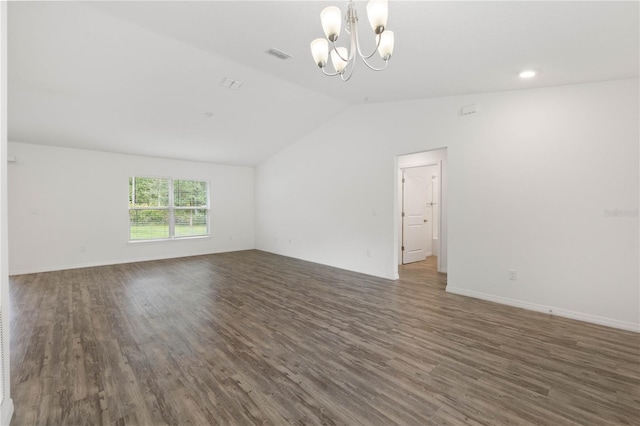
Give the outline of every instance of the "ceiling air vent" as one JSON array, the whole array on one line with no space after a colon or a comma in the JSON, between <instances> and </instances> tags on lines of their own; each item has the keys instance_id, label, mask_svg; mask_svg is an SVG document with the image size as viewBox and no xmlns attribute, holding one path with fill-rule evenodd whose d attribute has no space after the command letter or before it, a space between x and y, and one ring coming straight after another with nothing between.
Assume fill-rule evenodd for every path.
<instances>
[{"instance_id":1,"label":"ceiling air vent","mask_svg":"<svg viewBox=\"0 0 640 426\"><path fill-rule=\"evenodd\" d=\"M234 90L238 90L243 83L239 81L228 78L224 78L226 79L222 81L220 85L223 87L228 88Z\"/></svg>"},{"instance_id":2,"label":"ceiling air vent","mask_svg":"<svg viewBox=\"0 0 640 426\"><path fill-rule=\"evenodd\" d=\"M285 60L293 57L289 54L274 48L272 48L265 52L280 59Z\"/></svg>"}]
</instances>

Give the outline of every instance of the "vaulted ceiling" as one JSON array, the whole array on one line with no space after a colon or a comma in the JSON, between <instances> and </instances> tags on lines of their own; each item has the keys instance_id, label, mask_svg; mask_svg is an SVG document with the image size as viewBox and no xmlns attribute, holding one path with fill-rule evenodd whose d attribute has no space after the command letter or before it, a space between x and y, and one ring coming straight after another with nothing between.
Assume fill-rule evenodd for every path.
<instances>
[{"instance_id":1,"label":"vaulted ceiling","mask_svg":"<svg viewBox=\"0 0 640 426\"><path fill-rule=\"evenodd\" d=\"M323 35L318 15L324 6L338 4L344 11L347 1L235 1L47 2L10 2L8 10L8 99L9 141L13 141L229 164L256 165L352 105L370 102L382 102L637 77L639 73L639 2L548 1L528 2L390 1L388 28L395 32L396 48L388 70L376 73L359 64L352 80L346 83L323 76L310 57L309 41ZM364 2L357 2L364 48L373 48L373 39L366 21ZM540 71L535 80L520 80L517 72L530 68ZM285 61L265 53L273 47L293 56ZM239 90L231 90L220 85L227 78L243 82Z\"/></svg>"}]
</instances>

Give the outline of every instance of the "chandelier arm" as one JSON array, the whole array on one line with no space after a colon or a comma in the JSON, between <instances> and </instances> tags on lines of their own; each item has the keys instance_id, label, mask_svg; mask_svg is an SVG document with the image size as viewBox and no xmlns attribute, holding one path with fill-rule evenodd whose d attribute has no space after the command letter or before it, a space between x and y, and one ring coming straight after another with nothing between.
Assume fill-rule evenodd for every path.
<instances>
[{"instance_id":1,"label":"chandelier arm","mask_svg":"<svg viewBox=\"0 0 640 426\"><path fill-rule=\"evenodd\" d=\"M357 26L355 25L355 21L353 21L354 27L350 36L350 43L351 41L349 60L347 67L350 67L349 74L345 77L344 69L341 77L342 81L349 81L353 75L355 70L356 65L358 56L357 54L358 48L358 43L357 39L358 35L357 30Z\"/></svg>"},{"instance_id":2,"label":"chandelier arm","mask_svg":"<svg viewBox=\"0 0 640 426\"><path fill-rule=\"evenodd\" d=\"M386 69L388 67L389 61L387 58L385 61L385 63L383 67L381 68L377 68L370 65L367 60L363 57L363 61L368 68L374 71L382 71Z\"/></svg>"},{"instance_id":3,"label":"chandelier arm","mask_svg":"<svg viewBox=\"0 0 640 426\"><path fill-rule=\"evenodd\" d=\"M347 63L344 69L339 74L342 81L349 81L353 75L357 59L356 52L357 54L357 30L355 30L350 33L350 49L349 54L347 59L342 56L337 48L335 41L332 42L333 48L339 58ZM348 67L349 69L347 74L346 70Z\"/></svg>"},{"instance_id":4,"label":"chandelier arm","mask_svg":"<svg viewBox=\"0 0 640 426\"><path fill-rule=\"evenodd\" d=\"M352 62L348 64L349 70L348 76L346 72L345 73L346 67L343 71L340 76L341 80L346 82L350 80L354 73L356 61L355 57Z\"/></svg>"},{"instance_id":5,"label":"chandelier arm","mask_svg":"<svg viewBox=\"0 0 640 426\"><path fill-rule=\"evenodd\" d=\"M339 48L338 47L335 42L336 41L331 41L333 49L336 53L338 57L342 60L346 62L350 62L354 56L354 51L353 46L349 53L348 58L346 58L342 57L342 56L337 48Z\"/></svg>"},{"instance_id":6,"label":"chandelier arm","mask_svg":"<svg viewBox=\"0 0 640 426\"><path fill-rule=\"evenodd\" d=\"M345 78L343 73L343 75L341 75L341 80L345 82L349 81L353 74L353 70L349 75L349 76Z\"/></svg>"},{"instance_id":7,"label":"chandelier arm","mask_svg":"<svg viewBox=\"0 0 640 426\"><path fill-rule=\"evenodd\" d=\"M376 47L370 55L363 55L360 49L360 47L358 44L358 52L360 56L364 59L369 59L375 55L377 51L378 47L376 45ZM378 41L378 45L379 47L379 43Z\"/></svg>"},{"instance_id":8,"label":"chandelier arm","mask_svg":"<svg viewBox=\"0 0 640 426\"><path fill-rule=\"evenodd\" d=\"M377 38L376 46L372 52L372 53L368 55L364 55L362 52L361 46L360 45L358 33L356 28L354 32L355 32L355 36L357 49L358 53L363 60L369 59L375 55L380 45L380 44L382 37L382 32L379 36L375 37Z\"/></svg>"},{"instance_id":9,"label":"chandelier arm","mask_svg":"<svg viewBox=\"0 0 640 426\"><path fill-rule=\"evenodd\" d=\"M335 76L340 74L342 74L337 72L333 73L329 73L325 71L324 67L320 69L322 70L322 72L327 76Z\"/></svg>"}]
</instances>

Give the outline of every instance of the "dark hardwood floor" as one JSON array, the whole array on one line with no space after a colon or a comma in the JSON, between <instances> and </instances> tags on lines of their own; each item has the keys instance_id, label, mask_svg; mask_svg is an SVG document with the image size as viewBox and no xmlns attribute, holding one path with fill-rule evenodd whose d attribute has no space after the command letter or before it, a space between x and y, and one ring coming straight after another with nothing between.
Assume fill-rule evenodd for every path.
<instances>
[{"instance_id":1,"label":"dark hardwood floor","mask_svg":"<svg viewBox=\"0 0 640 426\"><path fill-rule=\"evenodd\" d=\"M395 282L257 251L246 251L205 256L17 276L10 278L11 310L11 386L15 407L14 425L166 424L225 425L265 424L420 425L468 424L501 425L511 424L578 425L640 424L640 335L445 293L446 276L435 272L433 260L401 267L401 279Z\"/></svg>"}]
</instances>

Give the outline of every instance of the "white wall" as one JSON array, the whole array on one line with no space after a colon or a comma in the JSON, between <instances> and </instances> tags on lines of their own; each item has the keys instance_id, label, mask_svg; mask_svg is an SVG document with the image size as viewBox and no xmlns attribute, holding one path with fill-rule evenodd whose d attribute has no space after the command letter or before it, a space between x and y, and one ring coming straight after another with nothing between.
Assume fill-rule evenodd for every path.
<instances>
[{"instance_id":1,"label":"white wall","mask_svg":"<svg viewBox=\"0 0 640 426\"><path fill-rule=\"evenodd\" d=\"M523 307L634 330L640 330L638 258L638 202L639 88L637 79L616 81L353 107L259 166L256 172L256 245L259 249L388 278L394 277L397 222L393 214L397 198L395 156L447 146L448 150L448 290ZM460 116L461 105L478 104L478 114ZM623 217L607 217L604 210L625 209L631 212ZM518 281L509 281L507 270L517 269Z\"/></svg>"},{"instance_id":2,"label":"white wall","mask_svg":"<svg viewBox=\"0 0 640 426\"><path fill-rule=\"evenodd\" d=\"M10 142L8 154L16 157L16 162L9 165L9 268L11 274L15 274L154 259L177 257L254 248L254 168L215 165L211 164L52 147ZM135 176L162 176L210 181L212 220L211 237L168 241L128 243L128 177Z\"/></svg>"}]
</instances>

